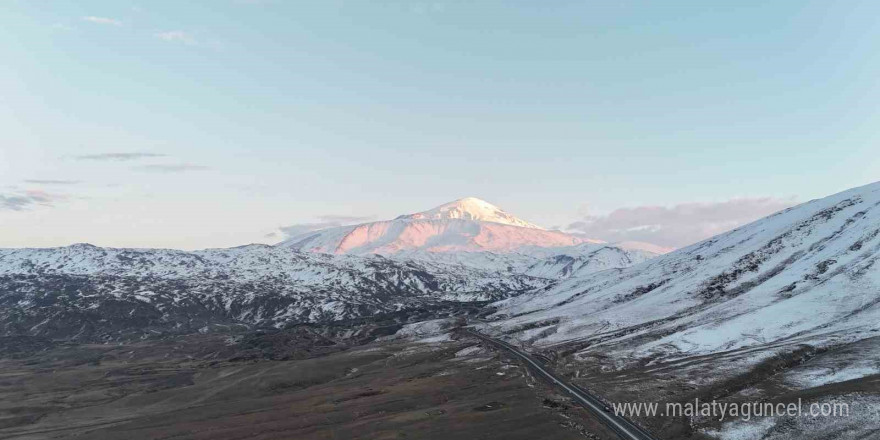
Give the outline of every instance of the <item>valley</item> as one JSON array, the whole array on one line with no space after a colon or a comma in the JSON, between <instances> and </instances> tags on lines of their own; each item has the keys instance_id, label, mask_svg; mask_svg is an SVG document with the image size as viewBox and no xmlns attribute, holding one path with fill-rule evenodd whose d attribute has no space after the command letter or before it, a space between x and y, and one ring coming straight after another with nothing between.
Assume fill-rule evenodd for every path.
<instances>
[{"instance_id":1,"label":"valley","mask_svg":"<svg viewBox=\"0 0 880 440\"><path fill-rule=\"evenodd\" d=\"M252 334L224 335L194 335L117 345L59 345L21 352L2 360L0 438L33 439L93 438L98 439L254 439L415 438L438 439L454 438L571 439L583 438L591 422L552 390L530 376L525 369L468 339L414 340L389 340L358 344L347 338L321 337L303 329Z\"/></svg>"}]
</instances>

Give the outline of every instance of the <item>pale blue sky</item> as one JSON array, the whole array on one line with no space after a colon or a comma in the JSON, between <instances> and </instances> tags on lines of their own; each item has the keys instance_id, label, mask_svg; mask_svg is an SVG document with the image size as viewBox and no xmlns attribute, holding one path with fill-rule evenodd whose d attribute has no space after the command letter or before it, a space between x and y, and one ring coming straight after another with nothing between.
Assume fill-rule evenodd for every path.
<instances>
[{"instance_id":1,"label":"pale blue sky","mask_svg":"<svg viewBox=\"0 0 880 440\"><path fill-rule=\"evenodd\" d=\"M880 179L880 85L880 3L869 1L704 2L700 1L269 1L6 1L0 4L0 199L0 246L44 246L86 241L101 245L194 248L271 241L264 236L282 226L319 221L324 215L391 217L466 196L482 197L525 219L547 226L561 226L620 208L701 202L709 206L736 198L810 199ZM149 152L143 156L81 156Z\"/></svg>"}]
</instances>

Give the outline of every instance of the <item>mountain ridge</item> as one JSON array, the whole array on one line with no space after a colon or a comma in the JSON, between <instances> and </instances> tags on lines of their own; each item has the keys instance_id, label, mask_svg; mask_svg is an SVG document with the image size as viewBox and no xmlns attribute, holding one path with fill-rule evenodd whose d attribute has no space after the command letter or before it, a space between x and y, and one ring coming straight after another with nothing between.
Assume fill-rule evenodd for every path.
<instances>
[{"instance_id":1,"label":"mountain ridge","mask_svg":"<svg viewBox=\"0 0 880 440\"><path fill-rule=\"evenodd\" d=\"M302 252L290 248L261 245L246 245L233 248L197 250L103 248L83 243L59 248L0 249L0 335L26 335L65 339L102 340L205 331L215 328L266 326L277 327L299 323L315 323L364 318L379 314L410 313L451 304L466 304L496 300L547 287L577 272L595 271L632 264L652 255L605 246L568 249L568 255L504 255L487 253L443 254L444 259L422 256L343 255Z\"/></svg>"}]
</instances>

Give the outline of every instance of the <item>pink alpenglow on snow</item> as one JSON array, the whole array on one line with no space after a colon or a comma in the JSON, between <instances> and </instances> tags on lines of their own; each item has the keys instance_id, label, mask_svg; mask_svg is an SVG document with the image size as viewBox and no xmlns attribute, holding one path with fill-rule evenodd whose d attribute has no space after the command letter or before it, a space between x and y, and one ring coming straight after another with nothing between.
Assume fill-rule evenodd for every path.
<instances>
[{"instance_id":1,"label":"pink alpenglow on snow","mask_svg":"<svg viewBox=\"0 0 880 440\"><path fill-rule=\"evenodd\" d=\"M526 248L551 248L572 246L584 243L600 243L601 241L581 238L558 231L551 231L516 217L489 203L480 199L468 197L422 212L400 216L393 220L381 221L314 231L292 237L279 245L300 250L336 254L391 254L399 252L416 250L432 252L481 252L510 253Z\"/></svg>"},{"instance_id":2,"label":"pink alpenglow on snow","mask_svg":"<svg viewBox=\"0 0 880 440\"><path fill-rule=\"evenodd\" d=\"M485 201L474 197L467 197L442 205L430 210L413 214L400 216L396 220L440 220L453 219L472 220L497 223L514 226L544 230L544 228L516 217Z\"/></svg>"}]
</instances>

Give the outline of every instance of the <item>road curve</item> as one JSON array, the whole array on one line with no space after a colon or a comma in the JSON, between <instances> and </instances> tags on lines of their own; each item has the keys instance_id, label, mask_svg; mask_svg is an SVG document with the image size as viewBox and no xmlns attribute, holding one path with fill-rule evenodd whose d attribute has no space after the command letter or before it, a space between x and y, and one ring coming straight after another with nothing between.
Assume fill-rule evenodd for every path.
<instances>
[{"instance_id":1,"label":"road curve","mask_svg":"<svg viewBox=\"0 0 880 440\"><path fill-rule=\"evenodd\" d=\"M605 411L605 404L597 398L581 388L566 381L535 360L527 353L503 341L495 339L466 327L465 332L480 339L503 349L522 359L534 372L563 389L621 438L627 440L658 440L643 429L623 416L619 416L611 412Z\"/></svg>"}]
</instances>

